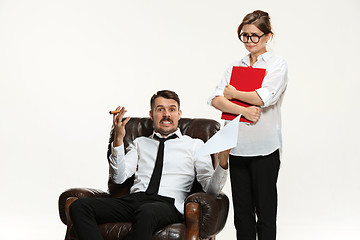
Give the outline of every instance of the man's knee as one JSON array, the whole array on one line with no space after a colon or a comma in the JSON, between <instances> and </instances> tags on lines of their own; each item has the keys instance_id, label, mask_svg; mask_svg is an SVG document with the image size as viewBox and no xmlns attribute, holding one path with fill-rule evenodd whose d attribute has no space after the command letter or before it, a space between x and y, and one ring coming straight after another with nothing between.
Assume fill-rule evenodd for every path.
<instances>
[{"instance_id":1,"label":"man's knee","mask_svg":"<svg viewBox=\"0 0 360 240\"><path fill-rule=\"evenodd\" d=\"M168 205L169 204L161 203L156 202L158 203L152 203L144 204L137 209L135 213L135 217L137 221L147 221L151 222L154 226L163 226L161 225L172 223L177 221L177 220L174 216L174 214Z\"/></svg>"},{"instance_id":2,"label":"man's knee","mask_svg":"<svg viewBox=\"0 0 360 240\"><path fill-rule=\"evenodd\" d=\"M80 214L84 212L90 211L89 210L90 208L89 203L89 199L85 198L80 198L76 200L70 205L69 210L71 218Z\"/></svg>"}]
</instances>

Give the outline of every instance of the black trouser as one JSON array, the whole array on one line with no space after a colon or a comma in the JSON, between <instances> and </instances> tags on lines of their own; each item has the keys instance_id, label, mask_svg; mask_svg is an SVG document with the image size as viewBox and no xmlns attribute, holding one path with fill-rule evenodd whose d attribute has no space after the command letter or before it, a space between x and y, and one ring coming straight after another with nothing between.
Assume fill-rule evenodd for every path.
<instances>
[{"instance_id":1,"label":"black trouser","mask_svg":"<svg viewBox=\"0 0 360 240\"><path fill-rule=\"evenodd\" d=\"M125 239L142 240L152 239L153 232L162 227L172 223L181 222L182 216L174 206L174 199L160 196L158 195L148 195L142 191L138 193L130 194L120 198L80 198L70 205L70 214L72 222L79 239L88 240L97 239L95 240L103 239L99 230L98 225L99 224L111 222L132 222L132 227Z\"/></svg>"},{"instance_id":2,"label":"black trouser","mask_svg":"<svg viewBox=\"0 0 360 240\"><path fill-rule=\"evenodd\" d=\"M276 185L280 164L279 149L271 154L266 156L244 157L230 155L229 159L230 169L230 174L234 212L234 221L238 240L255 240L257 234L259 240L276 240L276 225L277 203L277 189Z\"/></svg>"}]
</instances>

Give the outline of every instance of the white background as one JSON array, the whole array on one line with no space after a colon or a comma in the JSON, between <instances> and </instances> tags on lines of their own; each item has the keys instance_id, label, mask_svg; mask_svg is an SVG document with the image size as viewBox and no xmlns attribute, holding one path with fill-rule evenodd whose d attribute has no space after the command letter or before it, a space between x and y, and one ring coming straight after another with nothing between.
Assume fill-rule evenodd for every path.
<instances>
[{"instance_id":1,"label":"white background","mask_svg":"<svg viewBox=\"0 0 360 240\"><path fill-rule=\"evenodd\" d=\"M278 240L344 239L358 237L360 232L359 127L358 99L355 95L359 88L359 44L360 4L358 0L329 1L325 0L282 1L278 0L241 1L237 0L220 1L200 0L104 1L58 0L9 1L1 0L0 5L0 188L0 239L64 239L66 226L59 219L57 205L59 195L69 187L91 187L107 191L107 143L112 122L108 112L118 105L126 105L130 116L148 116L150 96L159 89L171 89L179 94L184 117L203 117L216 119L222 123L219 112L205 104L228 65L244 56L246 51L236 36L236 29L245 14L257 9L269 11L276 36L270 46L274 53L283 56L289 64L289 83L282 109L284 148L279 181ZM217 239L235 239L231 207L227 224ZM224 190L231 198L229 181Z\"/></svg>"}]
</instances>

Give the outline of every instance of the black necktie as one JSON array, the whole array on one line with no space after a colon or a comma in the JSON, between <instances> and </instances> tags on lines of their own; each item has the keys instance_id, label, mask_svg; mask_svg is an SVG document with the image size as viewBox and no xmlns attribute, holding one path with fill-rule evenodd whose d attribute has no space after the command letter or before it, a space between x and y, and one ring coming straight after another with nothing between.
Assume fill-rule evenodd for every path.
<instances>
[{"instance_id":1,"label":"black necktie","mask_svg":"<svg viewBox=\"0 0 360 240\"><path fill-rule=\"evenodd\" d=\"M164 146L164 142L170 139L173 139L177 137L177 136L178 135L174 134L167 138L160 138L155 135L154 138L158 139L159 141L159 145L156 160L154 169L150 180L149 185L146 191L146 193L151 194L157 194L159 189L160 181L162 173L163 164Z\"/></svg>"}]
</instances>

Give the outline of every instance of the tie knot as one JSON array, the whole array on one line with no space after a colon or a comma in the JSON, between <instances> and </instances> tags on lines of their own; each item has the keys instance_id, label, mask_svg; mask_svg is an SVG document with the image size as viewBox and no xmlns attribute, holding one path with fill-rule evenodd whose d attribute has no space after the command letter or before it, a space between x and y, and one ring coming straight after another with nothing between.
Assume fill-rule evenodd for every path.
<instances>
[{"instance_id":1,"label":"tie knot","mask_svg":"<svg viewBox=\"0 0 360 240\"><path fill-rule=\"evenodd\" d=\"M163 143L168 140L177 138L177 135L175 134L172 135L166 138L161 138L156 135L154 135L154 138L158 140Z\"/></svg>"}]
</instances>

